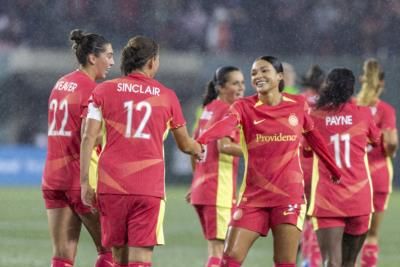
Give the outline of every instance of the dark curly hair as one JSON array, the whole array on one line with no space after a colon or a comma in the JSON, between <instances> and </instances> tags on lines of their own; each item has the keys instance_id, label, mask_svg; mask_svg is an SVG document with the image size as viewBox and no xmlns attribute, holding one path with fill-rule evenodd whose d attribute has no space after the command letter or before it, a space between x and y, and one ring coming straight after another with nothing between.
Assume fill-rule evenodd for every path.
<instances>
[{"instance_id":1,"label":"dark curly hair","mask_svg":"<svg viewBox=\"0 0 400 267\"><path fill-rule=\"evenodd\" d=\"M317 108L329 108L336 109L344 103L349 101L354 92L355 77L352 71L346 68L335 68L329 72L322 88L321 89L320 96L317 102Z\"/></svg>"},{"instance_id":2,"label":"dark curly hair","mask_svg":"<svg viewBox=\"0 0 400 267\"><path fill-rule=\"evenodd\" d=\"M325 78L325 72L321 69L319 65L312 65L305 75L301 77L301 85L306 87L310 87L316 91L316 92L320 92L319 91Z\"/></svg>"}]
</instances>

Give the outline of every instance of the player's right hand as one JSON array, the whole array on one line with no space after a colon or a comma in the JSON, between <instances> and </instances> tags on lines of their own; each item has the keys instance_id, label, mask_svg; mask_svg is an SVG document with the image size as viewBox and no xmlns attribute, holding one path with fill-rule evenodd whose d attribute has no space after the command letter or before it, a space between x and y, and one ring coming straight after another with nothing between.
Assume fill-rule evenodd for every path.
<instances>
[{"instance_id":1,"label":"player's right hand","mask_svg":"<svg viewBox=\"0 0 400 267\"><path fill-rule=\"evenodd\" d=\"M334 184L340 184L341 180L341 178L339 177L337 177L333 175L332 174L331 179Z\"/></svg>"},{"instance_id":2,"label":"player's right hand","mask_svg":"<svg viewBox=\"0 0 400 267\"><path fill-rule=\"evenodd\" d=\"M204 157L204 150L203 145L196 141L194 143L193 155L197 161L201 161Z\"/></svg>"},{"instance_id":3,"label":"player's right hand","mask_svg":"<svg viewBox=\"0 0 400 267\"><path fill-rule=\"evenodd\" d=\"M88 184L81 184L81 199L84 205L91 207L94 211L96 208L96 195L94 189Z\"/></svg>"}]
</instances>

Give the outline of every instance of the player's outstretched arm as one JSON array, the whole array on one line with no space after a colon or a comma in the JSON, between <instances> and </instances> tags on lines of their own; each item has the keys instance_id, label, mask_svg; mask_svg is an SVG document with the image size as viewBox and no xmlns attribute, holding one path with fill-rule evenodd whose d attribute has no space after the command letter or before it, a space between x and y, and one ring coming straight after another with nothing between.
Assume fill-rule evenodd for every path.
<instances>
[{"instance_id":1,"label":"player's outstretched arm","mask_svg":"<svg viewBox=\"0 0 400 267\"><path fill-rule=\"evenodd\" d=\"M80 160L80 173L81 193L81 197L84 204L90 206L94 207L95 203L95 195L94 190L90 187L89 182L89 169L92 152L95 145L98 137L101 130L101 121L96 120L88 118L85 124L85 128L83 132L81 143Z\"/></svg>"},{"instance_id":2,"label":"player's outstretched arm","mask_svg":"<svg viewBox=\"0 0 400 267\"><path fill-rule=\"evenodd\" d=\"M196 140L197 141L201 144L206 144L212 141L226 137L231 135L231 133L239 123L239 122L236 115L232 113L230 113L222 119L218 121L200 135Z\"/></svg>"},{"instance_id":3,"label":"player's outstretched arm","mask_svg":"<svg viewBox=\"0 0 400 267\"><path fill-rule=\"evenodd\" d=\"M185 153L188 154L192 155L199 159L201 157L202 149L201 145L194 140L194 139L189 136L186 126L183 126L172 130L173 135L177 145L180 150Z\"/></svg>"},{"instance_id":4,"label":"player's outstretched arm","mask_svg":"<svg viewBox=\"0 0 400 267\"><path fill-rule=\"evenodd\" d=\"M333 182L338 183L340 182L341 172L339 168L337 167L335 162L331 155L330 155L327 147L320 133L315 129L314 129L307 132L303 133L303 135L310 146L324 163L333 176L332 177Z\"/></svg>"},{"instance_id":5,"label":"player's outstretched arm","mask_svg":"<svg viewBox=\"0 0 400 267\"><path fill-rule=\"evenodd\" d=\"M221 153L239 157L243 155L241 146L239 144L235 143L229 137L225 137L223 138L218 140L217 145L218 151Z\"/></svg>"}]
</instances>

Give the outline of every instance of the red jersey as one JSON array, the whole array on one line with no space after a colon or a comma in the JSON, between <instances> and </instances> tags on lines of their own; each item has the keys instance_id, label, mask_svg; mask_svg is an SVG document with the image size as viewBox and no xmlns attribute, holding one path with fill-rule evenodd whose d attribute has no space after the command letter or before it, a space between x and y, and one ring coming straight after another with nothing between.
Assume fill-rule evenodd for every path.
<instances>
[{"instance_id":1,"label":"red jersey","mask_svg":"<svg viewBox=\"0 0 400 267\"><path fill-rule=\"evenodd\" d=\"M238 164L239 158L227 154L219 153L217 146L217 141L213 141L204 146L206 152L203 160L196 163L191 190L191 204L211 205L230 208L235 203L236 185L236 179L238 171ZM229 104L218 99L216 99L203 108L194 136L196 139L202 131L203 132L216 122L223 118L229 110ZM239 139L240 135L238 129L231 133L230 137L234 142L239 143Z\"/></svg>"},{"instance_id":2,"label":"red jersey","mask_svg":"<svg viewBox=\"0 0 400 267\"><path fill-rule=\"evenodd\" d=\"M184 126L185 122L179 102L174 92L155 80L138 73L104 82L97 86L93 92L91 103L101 111L101 116L105 123L105 129L106 141L99 158L98 173L98 193L147 195L158 197L164 197L165 186L164 178L165 172L163 142L170 128L174 129ZM90 110L88 117L91 118Z\"/></svg>"},{"instance_id":3,"label":"red jersey","mask_svg":"<svg viewBox=\"0 0 400 267\"><path fill-rule=\"evenodd\" d=\"M369 147L368 152L368 158L371 175L373 186L374 192L381 192L386 193L392 191L392 187L393 171L392 161L390 157L385 155L383 147L381 143L379 146L373 147ZM374 120L378 128L382 130L396 130L396 118L395 109L389 104L379 99L375 106L369 107Z\"/></svg>"},{"instance_id":4,"label":"red jersey","mask_svg":"<svg viewBox=\"0 0 400 267\"><path fill-rule=\"evenodd\" d=\"M312 155L312 151L306 151L304 150L304 146L302 144L302 150L300 154L301 165L303 170L304 178L305 193L307 198L308 200L311 187L312 167L313 158ZM316 107L315 106L319 97L319 95L313 90L308 89L304 91L302 95L304 96L307 103L310 108ZM310 154L306 156L305 157L305 153ZM304 138L302 142L306 142ZM306 144L304 145L307 146Z\"/></svg>"},{"instance_id":5,"label":"red jersey","mask_svg":"<svg viewBox=\"0 0 400 267\"><path fill-rule=\"evenodd\" d=\"M369 110L365 107L360 107L351 102L347 102L337 110L332 111L326 110L314 110L311 114L315 124L328 145L329 152L334 156L337 165L342 171L341 183L337 185L328 184L327 179L323 179L328 175L326 168L319 163L318 159L314 157L310 207L307 213L312 216L323 217L348 217L365 215L371 213L373 209L372 202L372 186L369 173L367 156L366 151L367 144L370 142L377 144L380 140L380 132L373 121Z\"/></svg>"},{"instance_id":6,"label":"red jersey","mask_svg":"<svg viewBox=\"0 0 400 267\"><path fill-rule=\"evenodd\" d=\"M224 121L216 124L197 139L201 143L206 143L216 137L224 124L232 126L239 124L241 128L241 141L245 162L245 175L240 194L242 204L255 207L272 207L304 202L303 176L299 159L299 150L300 138L303 132L311 131L314 127L313 123L307 112L308 108L302 96L283 93L282 100L278 105L272 106L266 105L259 101L257 95L250 96L236 101L231 107L230 113Z\"/></svg>"},{"instance_id":7,"label":"red jersey","mask_svg":"<svg viewBox=\"0 0 400 267\"><path fill-rule=\"evenodd\" d=\"M64 76L58 80L53 88L48 101L49 106L48 111L48 147L47 156L42 179L42 188L46 190L80 190L80 181L79 177L80 171L80 152L82 113L86 108L88 99L91 93L97 84L81 71L77 70Z\"/></svg>"}]
</instances>

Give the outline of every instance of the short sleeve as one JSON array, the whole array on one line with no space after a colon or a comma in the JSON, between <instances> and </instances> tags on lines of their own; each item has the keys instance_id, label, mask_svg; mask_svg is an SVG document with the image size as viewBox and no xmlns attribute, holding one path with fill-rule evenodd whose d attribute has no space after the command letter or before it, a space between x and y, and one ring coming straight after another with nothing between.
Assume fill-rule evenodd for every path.
<instances>
[{"instance_id":1,"label":"short sleeve","mask_svg":"<svg viewBox=\"0 0 400 267\"><path fill-rule=\"evenodd\" d=\"M169 123L169 127L172 129L180 128L181 127L187 124L186 123L186 122L182 112L182 109L179 101L175 93L173 92L172 91L170 99L171 103L171 117Z\"/></svg>"},{"instance_id":2,"label":"short sleeve","mask_svg":"<svg viewBox=\"0 0 400 267\"><path fill-rule=\"evenodd\" d=\"M381 131L380 130L376 125L373 119L371 114L368 112L367 111L368 116L366 119L367 122L369 122L368 129L368 134L369 142L373 144L376 144L380 142L381 135Z\"/></svg>"},{"instance_id":3,"label":"short sleeve","mask_svg":"<svg viewBox=\"0 0 400 267\"><path fill-rule=\"evenodd\" d=\"M396 116L395 111L391 106L387 105L388 106L384 106L382 117L382 122L381 126L383 130L396 130Z\"/></svg>"}]
</instances>

